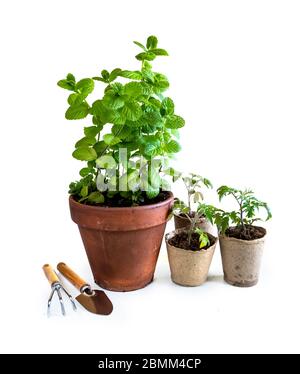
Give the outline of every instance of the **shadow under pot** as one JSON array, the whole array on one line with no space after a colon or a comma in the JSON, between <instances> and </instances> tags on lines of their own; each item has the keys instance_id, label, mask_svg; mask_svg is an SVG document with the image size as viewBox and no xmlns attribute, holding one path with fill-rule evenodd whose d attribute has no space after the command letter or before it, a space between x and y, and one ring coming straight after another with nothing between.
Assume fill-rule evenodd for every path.
<instances>
[{"instance_id":1,"label":"shadow under pot","mask_svg":"<svg viewBox=\"0 0 300 374\"><path fill-rule=\"evenodd\" d=\"M72 219L78 226L87 255L94 277L95 282L103 288L114 291L131 291L144 287L152 281L165 229L167 218L173 203L173 196L170 191L163 201L153 204L130 207L112 207L84 205L78 202L71 196L69 200Z\"/></svg>"},{"instance_id":2,"label":"shadow under pot","mask_svg":"<svg viewBox=\"0 0 300 374\"><path fill-rule=\"evenodd\" d=\"M204 249L184 249L177 246L178 240L176 240L178 235L188 235L187 230L183 228L175 230L165 235L167 249L172 281L177 284L184 286L198 286L204 283L207 278L209 269L218 239L210 234L208 233L210 244L208 248Z\"/></svg>"},{"instance_id":3,"label":"shadow under pot","mask_svg":"<svg viewBox=\"0 0 300 374\"><path fill-rule=\"evenodd\" d=\"M208 233L212 235L216 235L216 230L214 226L204 217L200 217L197 223L196 222L196 226L202 229L203 231ZM179 214L174 214L174 218L175 230L183 228L189 229L191 225L190 221L186 216Z\"/></svg>"},{"instance_id":4,"label":"shadow under pot","mask_svg":"<svg viewBox=\"0 0 300 374\"><path fill-rule=\"evenodd\" d=\"M222 234L219 236L221 253L224 276L224 280L231 285L241 287L250 287L256 285L259 279L259 276L263 251L266 235L266 231L264 228L255 226L260 232L261 237L253 240L244 240Z\"/></svg>"}]
</instances>

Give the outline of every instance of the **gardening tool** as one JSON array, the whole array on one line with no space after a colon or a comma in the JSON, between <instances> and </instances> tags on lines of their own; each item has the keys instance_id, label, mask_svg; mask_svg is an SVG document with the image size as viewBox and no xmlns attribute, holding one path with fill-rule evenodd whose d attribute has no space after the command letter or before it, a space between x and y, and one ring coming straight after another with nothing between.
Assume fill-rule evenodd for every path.
<instances>
[{"instance_id":1,"label":"gardening tool","mask_svg":"<svg viewBox=\"0 0 300 374\"><path fill-rule=\"evenodd\" d=\"M80 292L80 295L77 296L76 299L84 308L91 312L97 314L108 315L113 311L113 306L110 300L107 296L104 291L97 290L93 290L90 284L89 284L79 276L68 266L64 263L60 262L57 266L57 268L63 276L71 282L73 286L77 288Z\"/></svg>"},{"instance_id":2,"label":"gardening tool","mask_svg":"<svg viewBox=\"0 0 300 374\"><path fill-rule=\"evenodd\" d=\"M50 315L50 311L52 299L55 292L57 293L59 300L62 314L64 315L66 314L62 296L61 291L62 290L68 297L73 306L73 310L76 311L76 306L74 301L72 297L68 292L62 285L57 275L53 269L48 263L43 266L43 270L51 286L52 291L51 292L48 301L47 312L48 318Z\"/></svg>"}]
</instances>

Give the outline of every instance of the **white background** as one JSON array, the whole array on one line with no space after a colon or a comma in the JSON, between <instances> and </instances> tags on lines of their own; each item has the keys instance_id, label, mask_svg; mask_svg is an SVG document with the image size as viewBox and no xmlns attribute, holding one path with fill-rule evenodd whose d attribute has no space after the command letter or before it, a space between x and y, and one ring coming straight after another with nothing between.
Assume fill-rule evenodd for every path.
<instances>
[{"instance_id":1,"label":"white background","mask_svg":"<svg viewBox=\"0 0 300 374\"><path fill-rule=\"evenodd\" d=\"M300 2L287 0L187 1L129 1L67 1L9 0L0 4L1 64L0 76L1 130L1 255L1 352L172 353L299 352L299 224L299 177L300 21ZM50 288L40 268L46 261L54 265L60 261L66 261L91 282L92 277L77 228L68 215L67 189L69 182L77 177L81 162L71 159L74 142L80 138L86 121L65 121L64 116L67 93L56 86L56 82L70 72L79 78L97 75L104 68L134 68L140 65L134 58L138 50L131 40L144 41L149 34L158 35L161 47L169 51L170 57L157 59L156 70L166 73L171 83L170 95L175 101L178 113L186 119L186 127L181 130L183 150L178 157L178 167L199 173L211 179L216 187L223 184L239 187L252 187L260 199L267 201L272 208L274 219L267 225L268 237L260 282L256 287L245 289L236 288L223 283L219 249L215 255L207 283L198 288L183 288L171 283L165 247L163 243L153 284L142 290L129 293L108 293L114 305L114 313L108 317L92 315L80 308L76 314L69 309L67 318L61 317L55 305L51 319L46 318L46 302ZM206 193L207 202L216 203L215 194ZM74 296L76 291L68 285Z\"/></svg>"}]
</instances>

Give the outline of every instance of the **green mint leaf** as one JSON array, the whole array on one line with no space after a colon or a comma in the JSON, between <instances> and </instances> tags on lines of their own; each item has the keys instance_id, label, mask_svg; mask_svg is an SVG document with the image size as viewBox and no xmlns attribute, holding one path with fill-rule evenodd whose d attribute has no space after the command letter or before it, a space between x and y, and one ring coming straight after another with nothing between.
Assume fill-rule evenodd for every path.
<instances>
[{"instance_id":1,"label":"green mint leaf","mask_svg":"<svg viewBox=\"0 0 300 374\"><path fill-rule=\"evenodd\" d=\"M70 106L75 105L81 104L84 100L85 99L83 95L77 93L74 93L70 94L67 101Z\"/></svg>"},{"instance_id":2,"label":"green mint leaf","mask_svg":"<svg viewBox=\"0 0 300 374\"><path fill-rule=\"evenodd\" d=\"M151 53L153 53L157 56L168 56L168 52L166 50L158 48L154 48L156 49L151 49Z\"/></svg>"},{"instance_id":3,"label":"green mint leaf","mask_svg":"<svg viewBox=\"0 0 300 374\"><path fill-rule=\"evenodd\" d=\"M128 101L130 102L126 102L124 107L122 109L122 115L127 119L131 121L135 121L139 119L143 113L141 108L138 102L134 101Z\"/></svg>"},{"instance_id":4,"label":"green mint leaf","mask_svg":"<svg viewBox=\"0 0 300 374\"><path fill-rule=\"evenodd\" d=\"M73 83L66 80L59 80L57 83L58 86L65 89L72 91L74 91L75 87L75 83L74 85Z\"/></svg>"},{"instance_id":5,"label":"green mint leaf","mask_svg":"<svg viewBox=\"0 0 300 374\"><path fill-rule=\"evenodd\" d=\"M160 111L161 106L161 102L157 99L153 97L150 97L149 99L149 103L152 108L156 110L157 109L159 109Z\"/></svg>"},{"instance_id":6,"label":"green mint leaf","mask_svg":"<svg viewBox=\"0 0 300 374\"><path fill-rule=\"evenodd\" d=\"M183 118L179 116L175 115L172 115L167 117L165 124L166 127L171 129L175 129L183 127L185 124L185 122Z\"/></svg>"},{"instance_id":7,"label":"green mint leaf","mask_svg":"<svg viewBox=\"0 0 300 374\"><path fill-rule=\"evenodd\" d=\"M144 148L144 153L149 156L153 156L156 152L157 146L154 144L148 143L150 144L146 144Z\"/></svg>"},{"instance_id":8,"label":"green mint leaf","mask_svg":"<svg viewBox=\"0 0 300 374\"><path fill-rule=\"evenodd\" d=\"M94 137L101 131L101 127L97 126L91 126L87 127L84 127L84 133L86 137Z\"/></svg>"},{"instance_id":9,"label":"green mint leaf","mask_svg":"<svg viewBox=\"0 0 300 374\"><path fill-rule=\"evenodd\" d=\"M163 122L162 123L162 118L159 112L157 111L153 111L149 112L146 112L143 116L142 118L145 124L148 125L152 126L159 127L161 126Z\"/></svg>"},{"instance_id":10,"label":"green mint leaf","mask_svg":"<svg viewBox=\"0 0 300 374\"><path fill-rule=\"evenodd\" d=\"M88 115L89 111L89 105L85 102L82 103L77 105L71 105L67 110L65 114L65 118L69 120L73 120L82 119L86 117Z\"/></svg>"},{"instance_id":11,"label":"green mint leaf","mask_svg":"<svg viewBox=\"0 0 300 374\"><path fill-rule=\"evenodd\" d=\"M174 140L171 140L171 141L167 143L165 147L167 152L170 153L175 153L179 152L181 148L178 142Z\"/></svg>"},{"instance_id":12,"label":"green mint leaf","mask_svg":"<svg viewBox=\"0 0 300 374\"><path fill-rule=\"evenodd\" d=\"M98 141L100 142L96 142L93 147L96 152L98 156L102 154L105 150L107 147L106 143L103 141Z\"/></svg>"},{"instance_id":13,"label":"green mint leaf","mask_svg":"<svg viewBox=\"0 0 300 374\"><path fill-rule=\"evenodd\" d=\"M155 59L156 57L156 56L154 53L150 52L142 52L135 56L137 60L142 61L146 60L147 61L151 61Z\"/></svg>"},{"instance_id":14,"label":"green mint leaf","mask_svg":"<svg viewBox=\"0 0 300 374\"><path fill-rule=\"evenodd\" d=\"M94 115L93 114L92 120L93 124L99 127L100 130L104 129L103 128L103 126L105 123L101 121L101 120L98 116Z\"/></svg>"},{"instance_id":15,"label":"green mint leaf","mask_svg":"<svg viewBox=\"0 0 300 374\"><path fill-rule=\"evenodd\" d=\"M147 50L144 45L137 41L134 41L132 42L141 48L145 51L147 51Z\"/></svg>"},{"instance_id":16,"label":"green mint leaf","mask_svg":"<svg viewBox=\"0 0 300 374\"><path fill-rule=\"evenodd\" d=\"M152 35L147 38L147 42L146 45L148 49L155 49L157 47L158 41L157 37Z\"/></svg>"},{"instance_id":17,"label":"green mint leaf","mask_svg":"<svg viewBox=\"0 0 300 374\"><path fill-rule=\"evenodd\" d=\"M159 73L155 73L154 78L154 89L155 93L159 94L163 92L169 88L169 83L167 77L164 75Z\"/></svg>"},{"instance_id":18,"label":"green mint leaf","mask_svg":"<svg viewBox=\"0 0 300 374\"><path fill-rule=\"evenodd\" d=\"M124 85L124 94L133 97L137 97L143 95L143 87L141 83L137 82L130 82Z\"/></svg>"},{"instance_id":19,"label":"green mint leaf","mask_svg":"<svg viewBox=\"0 0 300 374\"><path fill-rule=\"evenodd\" d=\"M115 83L114 83L107 87L107 90L106 88L105 93L111 92L111 91L117 95L123 95L124 91L124 87L121 83L117 82Z\"/></svg>"},{"instance_id":20,"label":"green mint leaf","mask_svg":"<svg viewBox=\"0 0 300 374\"><path fill-rule=\"evenodd\" d=\"M90 193L87 198L88 202L96 204L100 204L104 203L105 199L103 195L100 191L95 191L91 193Z\"/></svg>"},{"instance_id":21,"label":"green mint leaf","mask_svg":"<svg viewBox=\"0 0 300 374\"><path fill-rule=\"evenodd\" d=\"M112 111L108 108L104 104L102 100L97 100L92 104L91 113L99 119L103 124L108 123L109 123L112 117Z\"/></svg>"},{"instance_id":22,"label":"green mint leaf","mask_svg":"<svg viewBox=\"0 0 300 374\"><path fill-rule=\"evenodd\" d=\"M94 80L99 81L106 83L108 82L104 79L100 77L94 76L96 77L91 78Z\"/></svg>"},{"instance_id":23,"label":"green mint leaf","mask_svg":"<svg viewBox=\"0 0 300 374\"><path fill-rule=\"evenodd\" d=\"M144 142L145 140L144 151L145 155L150 156L152 156L156 154L158 149L160 148L160 142L155 136L151 135L147 137L145 137Z\"/></svg>"},{"instance_id":24,"label":"green mint leaf","mask_svg":"<svg viewBox=\"0 0 300 374\"><path fill-rule=\"evenodd\" d=\"M167 97L163 99L161 106L161 114L164 115L172 115L174 114L174 110L175 106L174 103L171 98Z\"/></svg>"},{"instance_id":25,"label":"green mint leaf","mask_svg":"<svg viewBox=\"0 0 300 374\"><path fill-rule=\"evenodd\" d=\"M122 69L118 68L114 69L110 74L109 77L109 81L112 82L117 78L122 71Z\"/></svg>"},{"instance_id":26,"label":"green mint leaf","mask_svg":"<svg viewBox=\"0 0 300 374\"><path fill-rule=\"evenodd\" d=\"M82 95L86 97L87 96L92 92L93 92L94 88L94 82L93 80L89 78L84 78L86 79L83 79L78 82L77 83L75 87L77 91L79 91Z\"/></svg>"},{"instance_id":27,"label":"green mint leaf","mask_svg":"<svg viewBox=\"0 0 300 374\"><path fill-rule=\"evenodd\" d=\"M80 175L80 176L84 177L88 175L93 173L93 169L88 167L84 167L86 168L82 168L79 173Z\"/></svg>"},{"instance_id":28,"label":"green mint leaf","mask_svg":"<svg viewBox=\"0 0 300 374\"><path fill-rule=\"evenodd\" d=\"M81 148L77 148L72 154L75 159L83 161L91 161L96 159L97 158L97 154L95 150L93 148L87 147L79 147Z\"/></svg>"},{"instance_id":29,"label":"green mint leaf","mask_svg":"<svg viewBox=\"0 0 300 374\"><path fill-rule=\"evenodd\" d=\"M108 71L104 69L105 70L102 70L101 74L103 79L107 82L108 82L109 78L110 75Z\"/></svg>"},{"instance_id":30,"label":"green mint leaf","mask_svg":"<svg viewBox=\"0 0 300 374\"><path fill-rule=\"evenodd\" d=\"M142 72L142 76L144 80L150 84L154 84L154 74L151 70L147 70L143 69Z\"/></svg>"},{"instance_id":31,"label":"green mint leaf","mask_svg":"<svg viewBox=\"0 0 300 374\"><path fill-rule=\"evenodd\" d=\"M148 96L152 94L153 92L153 88L151 84L144 82L140 82L140 84L142 88L143 95Z\"/></svg>"},{"instance_id":32,"label":"green mint leaf","mask_svg":"<svg viewBox=\"0 0 300 374\"><path fill-rule=\"evenodd\" d=\"M103 104L107 107L113 109L118 109L123 107L124 105L124 100L123 98L119 96L114 94L114 93L109 92L103 96Z\"/></svg>"},{"instance_id":33,"label":"green mint leaf","mask_svg":"<svg viewBox=\"0 0 300 374\"><path fill-rule=\"evenodd\" d=\"M80 192L80 194L82 197L86 197L88 194L88 186L83 186Z\"/></svg>"},{"instance_id":34,"label":"green mint leaf","mask_svg":"<svg viewBox=\"0 0 300 374\"><path fill-rule=\"evenodd\" d=\"M68 72L66 79L67 81L72 82L75 84L76 80L75 81L75 76L73 74L69 73Z\"/></svg>"},{"instance_id":35,"label":"green mint leaf","mask_svg":"<svg viewBox=\"0 0 300 374\"><path fill-rule=\"evenodd\" d=\"M83 138L76 142L75 147L76 148L87 146L90 146L95 144L96 143L96 139L93 137L83 137Z\"/></svg>"},{"instance_id":36,"label":"green mint leaf","mask_svg":"<svg viewBox=\"0 0 300 374\"><path fill-rule=\"evenodd\" d=\"M142 79L142 75L140 71L134 71L124 70L120 72L119 76L126 78L132 79L135 80L140 80Z\"/></svg>"},{"instance_id":37,"label":"green mint leaf","mask_svg":"<svg viewBox=\"0 0 300 374\"><path fill-rule=\"evenodd\" d=\"M103 136L103 140L106 144L111 146L117 144L122 140L116 136L112 134L106 134Z\"/></svg>"},{"instance_id":38,"label":"green mint leaf","mask_svg":"<svg viewBox=\"0 0 300 374\"><path fill-rule=\"evenodd\" d=\"M132 132L132 131L131 127L122 125L113 125L111 130L113 135L116 136L121 139L126 139Z\"/></svg>"}]
</instances>

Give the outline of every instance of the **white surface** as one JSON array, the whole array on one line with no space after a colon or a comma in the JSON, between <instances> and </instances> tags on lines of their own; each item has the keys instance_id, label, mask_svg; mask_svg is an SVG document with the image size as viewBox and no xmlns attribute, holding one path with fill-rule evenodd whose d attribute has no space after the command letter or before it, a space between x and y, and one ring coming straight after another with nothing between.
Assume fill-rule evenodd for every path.
<instances>
[{"instance_id":1,"label":"white surface","mask_svg":"<svg viewBox=\"0 0 300 374\"><path fill-rule=\"evenodd\" d=\"M1 275L2 288L0 329L1 333L0 352L15 352L172 353L257 352L299 352L299 267L300 253L297 235L299 231L299 177L300 21L300 5L298 1L199 1L67 1L11 1L0 4L1 60L1 102L1 260ZM269 233L260 282L256 287L241 290L223 283L219 251L214 257L208 282L199 288L182 288L171 283L164 243L159 259L154 283L145 289L130 293L108 293L114 303L114 313L108 317L94 316L80 309L75 314L70 310L66 319L58 315L48 319L45 313L49 288L41 270L43 263L67 262L89 280L91 275L77 228L69 218L66 187L77 175L80 165L71 155L74 142L81 137L84 121L70 122L64 120L66 93L55 85L69 71L80 77L96 75L102 68L130 68L136 66L134 55L138 52L131 40L144 40L150 34L158 35L161 46L169 51L170 57L161 59L154 65L169 76L171 84L170 95L174 98L178 111L186 120L187 126L181 131L183 150L177 162L188 171L194 171L210 178L216 187L222 184L254 188L258 197L269 202L275 218L267 226ZM207 201L216 203L214 194L208 193Z\"/></svg>"}]
</instances>

